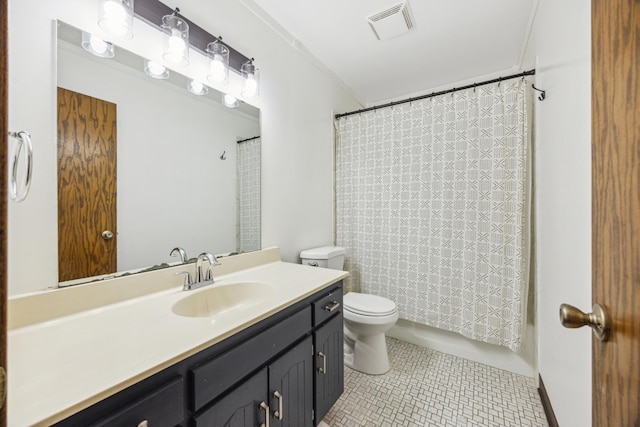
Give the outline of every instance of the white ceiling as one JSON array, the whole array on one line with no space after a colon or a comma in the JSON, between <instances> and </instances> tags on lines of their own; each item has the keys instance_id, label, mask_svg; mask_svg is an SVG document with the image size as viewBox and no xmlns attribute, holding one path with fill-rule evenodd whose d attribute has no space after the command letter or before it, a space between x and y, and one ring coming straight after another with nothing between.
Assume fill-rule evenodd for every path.
<instances>
[{"instance_id":1,"label":"white ceiling","mask_svg":"<svg viewBox=\"0 0 640 427\"><path fill-rule=\"evenodd\" d=\"M365 18L403 2L402 0L242 0L244 4L267 21L275 22L281 33L293 44L300 44L339 78L367 105L435 88L444 85L505 71L521 72L521 61L537 0L408 0L414 19L414 29L391 40L377 40Z\"/></svg>"}]
</instances>

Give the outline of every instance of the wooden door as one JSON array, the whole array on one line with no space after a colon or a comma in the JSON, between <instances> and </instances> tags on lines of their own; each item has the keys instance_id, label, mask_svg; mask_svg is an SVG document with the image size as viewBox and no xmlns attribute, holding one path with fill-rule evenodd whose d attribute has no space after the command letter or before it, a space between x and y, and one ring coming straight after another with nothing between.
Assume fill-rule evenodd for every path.
<instances>
[{"instance_id":1,"label":"wooden door","mask_svg":"<svg viewBox=\"0 0 640 427\"><path fill-rule=\"evenodd\" d=\"M116 219L116 202L117 188L116 165L116 105L102 100L58 87L58 197L59 281L63 281L98 275L113 273L117 270Z\"/></svg>"},{"instance_id":2,"label":"wooden door","mask_svg":"<svg viewBox=\"0 0 640 427\"><path fill-rule=\"evenodd\" d=\"M640 0L592 0L592 194L593 302L604 304L612 321L611 336L607 342L593 341L593 426L640 426L640 69Z\"/></svg>"},{"instance_id":3,"label":"wooden door","mask_svg":"<svg viewBox=\"0 0 640 427\"><path fill-rule=\"evenodd\" d=\"M271 413L271 427L313 427L313 374L312 337L308 337L269 365L269 393ZM278 412L282 406L282 413Z\"/></svg>"},{"instance_id":4,"label":"wooden door","mask_svg":"<svg viewBox=\"0 0 640 427\"><path fill-rule=\"evenodd\" d=\"M314 333L315 365L315 411L316 424L323 419L326 414L342 394L344 390L344 363L343 318L340 314L329 321ZM323 354L322 358L319 353Z\"/></svg>"},{"instance_id":5,"label":"wooden door","mask_svg":"<svg viewBox=\"0 0 640 427\"><path fill-rule=\"evenodd\" d=\"M0 153L0 164L4 173L0 173L0 324L0 367L3 371L7 365L7 349L6 345L7 333L7 246L7 172L8 117L8 15L7 0L0 0L0 27L3 34L0 41L0 96L3 107L0 116L0 134L5 142ZM7 423L6 414L6 398L4 394L6 384L0 377L0 426L5 427Z\"/></svg>"}]
</instances>

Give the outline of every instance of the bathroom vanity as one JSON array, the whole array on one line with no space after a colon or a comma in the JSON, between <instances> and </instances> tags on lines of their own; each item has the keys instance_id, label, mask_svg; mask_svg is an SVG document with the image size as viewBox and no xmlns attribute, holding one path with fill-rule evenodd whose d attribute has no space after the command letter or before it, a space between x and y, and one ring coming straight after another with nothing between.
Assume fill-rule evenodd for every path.
<instances>
[{"instance_id":1,"label":"bathroom vanity","mask_svg":"<svg viewBox=\"0 0 640 427\"><path fill-rule=\"evenodd\" d=\"M348 273L280 262L278 249L274 248L223 260L215 284L193 291L183 291L180 285L110 303L31 323L10 311L15 327L9 331L9 425L78 425L185 426L316 426L343 391L343 353L342 280ZM171 278L183 266L137 278L138 282ZM10 310L19 310L24 301L10 301ZM44 336L50 337L34 349L28 346ZM214 295L218 303L198 304ZM96 295L109 284L99 283ZM234 286L241 296L235 298Z\"/></svg>"}]
</instances>

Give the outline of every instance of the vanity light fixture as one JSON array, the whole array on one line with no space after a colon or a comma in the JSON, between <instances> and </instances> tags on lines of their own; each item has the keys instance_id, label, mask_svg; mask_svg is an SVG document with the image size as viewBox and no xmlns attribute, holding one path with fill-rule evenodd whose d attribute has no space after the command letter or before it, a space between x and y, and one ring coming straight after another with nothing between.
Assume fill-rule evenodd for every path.
<instances>
[{"instance_id":1,"label":"vanity light fixture","mask_svg":"<svg viewBox=\"0 0 640 427\"><path fill-rule=\"evenodd\" d=\"M165 33L164 51L163 56L164 60L170 63L180 65L188 65L189 61L189 26L187 22L178 15L180 9L176 7L171 15L165 15L162 19L162 23L161 27Z\"/></svg>"},{"instance_id":2,"label":"vanity light fixture","mask_svg":"<svg viewBox=\"0 0 640 427\"><path fill-rule=\"evenodd\" d=\"M144 70L146 74L153 78L158 79L169 79L169 71L166 67L151 60L145 59L144 62Z\"/></svg>"},{"instance_id":3,"label":"vanity light fixture","mask_svg":"<svg viewBox=\"0 0 640 427\"><path fill-rule=\"evenodd\" d=\"M98 24L103 30L109 34L119 38L128 39L132 38L133 32L134 0L100 0L99 7L99 19Z\"/></svg>"},{"instance_id":4,"label":"vanity light fixture","mask_svg":"<svg viewBox=\"0 0 640 427\"><path fill-rule=\"evenodd\" d=\"M202 96L202 95L206 95L208 92L208 87L199 81L193 79L189 81L188 85L188 89L192 94Z\"/></svg>"},{"instance_id":5,"label":"vanity light fixture","mask_svg":"<svg viewBox=\"0 0 640 427\"><path fill-rule=\"evenodd\" d=\"M209 74L207 75L207 79L213 82L220 82L227 83L229 68L229 49L222 42L222 37L219 37L216 41L212 42L207 45L207 54L210 60Z\"/></svg>"},{"instance_id":6,"label":"vanity light fixture","mask_svg":"<svg viewBox=\"0 0 640 427\"><path fill-rule=\"evenodd\" d=\"M253 60L238 51L228 44L221 42L221 38L213 35L185 17L179 14L179 10L175 10L158 0L135 0L135 6L134 13L137 18L149 24L163 32L168 44L171 37L172 49L165 49L164 60L169 63L178 58L184 47L186 61L188 61L188 53L190 49L207 56L210 61L208 65L207 76L207 81L218 83L225 82L229 79L229 69L243 77L247 81L242 96L246 98L257 96L259 91L259 84L258 71L253 64ZM171 26L165 21L171 18L182 21L181 27ZM188 36L183 38L181 30L183 26L188 29ZM171 50L167 57L167 50ZM169 26L172 31L168 32Z\"/></svg>"},{"instance_id":7,"label":"vanity light fixture","mask_svg":"<svg viewBox=\"0 0 640 427\"><path fill-rule=\"evenodd\" d=\"M259 77L258 70L253 63L254 59L252 58L243 64L241 68L241 74L245 79L244 83L244 87L241 94L244 98L252 98L257 96L259 92Z\"/></svg>"},{"instance_id":8,"label":"vanity light fixture","mask_svg":"<svg viewBox=\"0 0 640 427\"><path fill-rule=\"evenodd\" d=\"M113 58L115 54L114 44L103 40L90 33L83 31L82 34L82 40L81 44L84 49L88 52L96 56L104 58Z\"/></svg>"},{"instance_id":9,"label":"vanity light fixture","mask_svg":"<svg viewBox=\"0 0 640 427\"><path fill-rule=\"evenodd\" d=\"M231 94L227 94L223 93L222 96L222 103L225 107L232 108L238 108L240 104L237 98Z\"/></svg>"}]
</instances>

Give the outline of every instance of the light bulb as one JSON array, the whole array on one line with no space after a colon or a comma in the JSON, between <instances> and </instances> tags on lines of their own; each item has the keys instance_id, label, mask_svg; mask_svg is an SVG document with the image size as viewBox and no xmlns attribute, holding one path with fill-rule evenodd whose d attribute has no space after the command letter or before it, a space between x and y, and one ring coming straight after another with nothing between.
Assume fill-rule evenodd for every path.
<instances>
[{"instance_id":1,"label":"light bulb","mask_svg":"<svg viewBox=\"0 0 640 427\"><path fill-rule=\"evenodd\" d=\"M163 74L166 69L165 67L161 65L151 61L149 63L149 69L153 75L159 75Z\"/></svg>"},{"instance_id":2,"label":"light bulb","mask_svg":"<svg viewBox=\"0 0 640 427\"><path fill-rule=\"evenodd\" d=\"M186 47L186 44L181 35L181 32L177 29L171 29L171 35L168 43L169 47L168 54L169 58L175 62L179 62L182 61Z\"/></svg>"},{"instance_id":3,"label":"light bulb","mask_svg":"<svg viewBox=\"0 0 640 427\"><path fill-rule=\"evenodd\" d=\"M256 96L257 92L258 85L254 75L253 74L249 74L246 78L243 91L242 90L242 95L247 98L250 98Z\"/></svg>"},{"instance_id":4,"label":"light bulb","mask_svg":"<svg viewBox=\"0 0 640 427\"><path fill-rule=\"evenodd\" d=\"M240 105L236 97L230 94L223 94L223 104L227 107L231 108L235 108Z\"/></svg>"},{"instance_id":5,"label":"light bulb","mask_svg":"<svg viewBox=\"0 0 640 427\"><path fill-rule=\"evenodd\" d=\"M105 30L114 35L121 37L132 37L131 26L131 18L122 2L118 0L106 0L103 4L102 16L100 20L100 24Z\"/></svg>"},{"instance_id":6,"label":"light bulb","mask_svg":"<svg viewBox=\"0 0 640 427\"><path fill-rule=\"evenodd\" d=\"M93 55L103 58L110 58L114 57L115 53L113 44L91 34L83 31L82 34L82 40L81 45L85 50Z\"/></svg>"},{"instance_id":7,"label":"light bulb","mask_svg":"<svg viewBox=\"0 0 640 427\"><path fill-rule=\"evenodd\" d=\"M201 83L197 81L192 81L191 84L191 86L195 92L200 92L204 89L204 85Z\"/></svg>"},{"instance_id":8,"label":"light bulb","mask_svg":"<svg viewBox=\"0 0 640 427\"><path fill-rule=\"evenodd\" d=\"M104 3L103 7L104 11L104 15L106 19L111 20L124 21L126 18L126 12L121 2L113 0L109 0Z\"/></svg>"},{"instance_id":9,"label":"light bulb","mask_svg":"<svg viewBox=\"0 0 640 427\"><path fill-rule=\"evenodd\" d=\"M192 93L196 95L206 95L208 92L208 88L202 83L196 80L191 80L188 86L188 90Z\"/></svg>"},{"instance_id":10,"label":"light bulb","mask_svg":"<svg viewBox=\"0 0 640 427\"><path fill-rule=\"evenodd\" d=\"M150 60L146 62L146 68L145 70L151 77L159 79L167 79L169 74L167 68L162 65Z\"/></svg>"},{"instance_id":11,"label":"light bulb","mask_svg":"<svg viewBox=\"0 0 640 427\"><path fill-rule=\"evenodd\" d=\"M101 55L105 53L109 47L108 43L101 39L96 37L93 35L90 36L90 40L89 42L92 49L97 53Z\"/></svg>"},{"instance_id":12,"label":"light bulb","mask_svg":"<svg viewBox=\"0 0 640 427\"><path fill-rule=\"evenodd\" d=\"M216 53L210 63L210 72L208 78L215 81L223 81L226 79L225 66L223 60L222 55Z\"/></svg>"}]
</instances>

